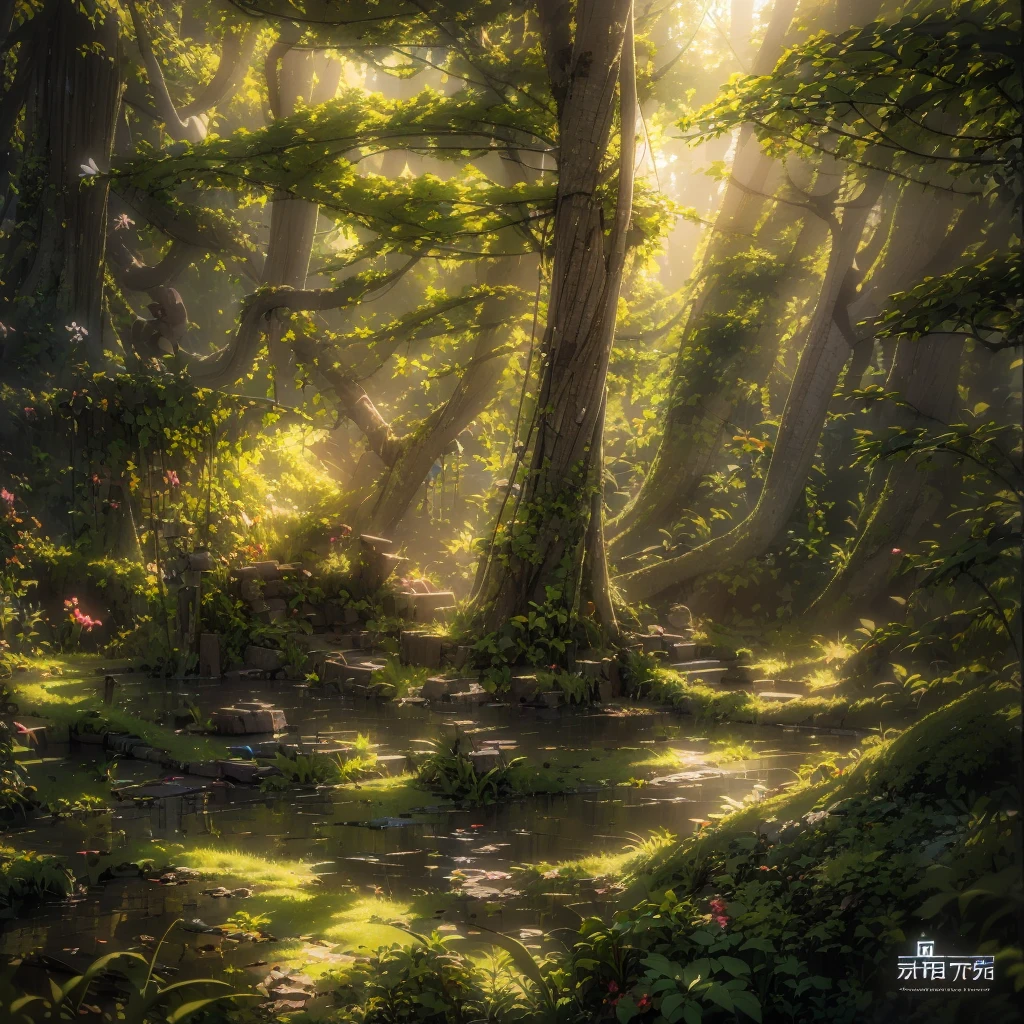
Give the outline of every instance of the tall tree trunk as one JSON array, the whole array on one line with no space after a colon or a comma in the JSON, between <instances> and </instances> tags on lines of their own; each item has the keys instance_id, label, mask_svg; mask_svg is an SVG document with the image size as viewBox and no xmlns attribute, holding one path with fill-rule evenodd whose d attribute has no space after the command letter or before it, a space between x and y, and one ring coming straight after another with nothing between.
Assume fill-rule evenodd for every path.
<instances>
[{"instance_id":1,"label":"tall tree trunk","mask_svg":"<svg viewBox=\"0 0 1024 1024\"><path fill-rule=\"evenodd\" d=\"M838 607L870 602L885 590L901 562L902 549L935 511L945 489L938 474L948 472L948 467L921 457L898 461L888 460L872 466L867 492L877 495L848 560L839 569L815 603L833 614ZM892 424L909 431L922 427L934 429L951 422L957 403L957 388L964 339L957 335L933 335L916 341L900 340L885 385L885 391L898 393L911 408L899 408Z\"/></svg>"},{"instance_id":2,"label":"tall tree trunk","mask_svg":"<svg viewBox=\"0 0 1024 1024\"><path fill-rule=\"evenodd\" d=\"M324 102L334 96L340 80L341 62L314 51L291 48L289 44L278 42L267 55L266 70L271 112L276 119L294 113L300 104L311 105ZM274 197L271 203L271 226L262 283L269 286L285 285L297 289L305 288L318 219L318 207L316 203L282 194ZM295 404L298 394L294 378L294 355L283 339L285 328L283 319L274 313L268 334L268 350L273 373L277 400L285 404Z\"/></svg>"},{"instance_id":3,"label":"tall tree trunk","mask_svg":"<svg viewBox=\"0 0 1024 1024\"><path fill-rule=\"evenodd\" d=\"M873 273L871 283L850 306L851 279L861 276L854 262L872 194L867 189L854 207L847 206L842 225L834 239L820 298L787 402L762 492L752 513L732 530L680 556L637 570L620 578L623 587L634 599L647 599L674 586L713 571L721 571L764 552L786 524L802 492L838 378L851 353L850 323L866 318L879 307L891 290L911 285L923 271L933 272L937 259L951 255L943 249L951 214L943 196L930 192L921 203L921 192L907 193L916 187L907 185L901 197L913 213L904 223L898 211L884 251L882 269ZM877 198L883 176L876 171L867 187Z\"/></svg>"},{"instance_id":4,"label":"tall tree trunk","mask_svg":"<svg viewBox=\"0 0 1024 1024\"><path fill-rule=\"evenodd\" d=\"M736 156L722 203L706 243L696 278L701 283L679 335L680 347L670 391L662 441L639 493L609 525L610 543L614 552L626 552L645 545L685 504L685 500L699 482L719 446L722 426L731 414L737 396L734 356L744 362L750 335L735 335L732 344L699 344L698 333L733 309L737 297L724 282L728 275L728 258L753 247L755 232L765 209L775 162L763 153L749 125L743 127L736 142ZM796 6L796 0L776 0L765 37L753 62L752 74L768 74L782 52Z\"/></svg>"},{"instance_id":5,"label":"tall tree trunk","mask_svg":"<svg viewBox=\"0 0 1024 1024\"><path fill-rule=\"evenodd\" d=\"M522 494L498 550L492 558L481 594L485 627L496 630L514 616L528 611L531 603L554 605L570 624L577 612L590 514L595 432L603 407L611 334L607 320L614 317L622 264L605 238L599 189L612 123L621 51L632 12L630 0L581 0L575 11L575 39L571 35L569 4L553 2L540 7L546 59L559 114L559 175L554 224L552 278L538 407L531 432L530 463Z\"/></svg>"},{"instance_id":6,"label":"tall tree trunk","mask_svg":"<svg viewBox=\"0 0 1024 1024\"><path fill-rule=\"evenodd\" d=\"M803 489L838 377L850 356L850 346L833 319L844 280L853 262L871 206L881 190L885 177L876 173L857 206L847 206L841 224L833 222L831 249L819 296L807 333L807 339L784 409L780 428L760 497L753 511L736 527L682 555L635 571L618 578L625 591L632 599L648 599L670 587L713 571L720 571L761 553L770 545L789 518Z\"/></svg>"},{"instance_id":7,"label":"tall tree trunk","mask_svg":"<svg viewBox=\"0 0 1024 1024\"><path fill-rule=\"evenodd\" d=\"M509 326L505 324L480 331L468 363L448 400L428 416L412 434L404 438L392 461L388 463L368 505L367 532L389 537L420 490L432 466L450 447L459 434L486 409L493 399L505 364L506 344ZM515 284L527 291L536 277L536 260L519 256L511 275L503 262L491 264L483 275L487 284ZM493 323L509 317L508 299L493 297L484 302L481 317L482 323ZM357 516L357 522L367 513Z\"/></svg>"},{"instance_id":8,"label":"tall tree trunk","mask_svg":"<svg viewBox=\"0 0 1024 1024\"><path fill-rule=\"evenodd\" d=\"M20 173L18 217L2 259L3 297L9 301L18 333L7 351L11 361L62 365L67 358L68 325L76 322L88 362L98 370L103 363L102 304L108 189L105 178L94 183L80 176L84 166L108 169L121 91L118 52L118 21L113 11L92 2L76 3L54 0L31 20L38 23L23 45L31 65L31 84L25 110L26 145Z\"/></svg>"}]
</instances>

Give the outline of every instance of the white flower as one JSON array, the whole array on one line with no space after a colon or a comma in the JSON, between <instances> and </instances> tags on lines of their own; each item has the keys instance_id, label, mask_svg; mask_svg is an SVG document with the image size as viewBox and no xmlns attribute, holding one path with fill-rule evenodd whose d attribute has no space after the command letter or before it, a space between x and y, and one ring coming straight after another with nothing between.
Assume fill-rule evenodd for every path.
<instances>
[{"instance_id":1,"label":"white flower","mask_svg":"<svg viewBox=\"0 0 1024 1024\"><path fill-rule=\"evenodd\" d=\"M98 167L94 159L90 157L86 163L80 165L81 169L80 177L88 177L97 176L102 173Z\"/></svg>"}]
</instances>

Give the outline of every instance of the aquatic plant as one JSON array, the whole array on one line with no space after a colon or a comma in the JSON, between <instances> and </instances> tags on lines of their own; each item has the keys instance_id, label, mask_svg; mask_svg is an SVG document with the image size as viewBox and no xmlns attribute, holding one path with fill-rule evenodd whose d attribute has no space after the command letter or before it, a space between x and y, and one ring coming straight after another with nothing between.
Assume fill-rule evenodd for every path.
<instances>
[{"instance_id":1,"label":"aquatic plant","mask_svg":"<svg viewBox=\"0 0 1024 1024\"><path fill-rule=\"evenodd\" d=\"M197 1015L205 1016L217 1005L245 999L261 999L260 995L232 991L229 982L208 978L195 978L167 983L158 967L158 958L169 933L180 923L180 919L170 926L156 945L151 958L129 951L112 953L96 958L84 973L62 982L50 977L47 995L24 994L11 999L10 991L3 994L8 1019L14 1024L36 1024L43 1021L75 1021L93 1017L116 1020L125 1024L185 1024ZM101 982L116 980L113 1014L109 1018L88 1001L94 986Z\"/></svg>"},{"instance_id":2,"label":"aquatic plant","mask_svg":"<svg viewBox=\"0 0 1024 1024\"><path fill-rule=\"evenodd\" d=\"M526 763L524 758L518 757L479 774L468 754L471 747L466 737L459 733L453 738L440 737L432 741L432 749L417 770L420 781L437 788L446 796L473 804L493 803L516 793L513 770Z\"/></svg>"},{"instance_id":3,"label":"aquatic plant","mask_svg":"<svg viewBox=\"0 0 1024 1024\"><path fill-rule=\"evenodd\" d=\"M61 860L55 856L30 852L17 853L0 849L0 907L17 907L23 904L50 899L65 899L74 892L75 878Z\"/></svg>"}]
</instances>

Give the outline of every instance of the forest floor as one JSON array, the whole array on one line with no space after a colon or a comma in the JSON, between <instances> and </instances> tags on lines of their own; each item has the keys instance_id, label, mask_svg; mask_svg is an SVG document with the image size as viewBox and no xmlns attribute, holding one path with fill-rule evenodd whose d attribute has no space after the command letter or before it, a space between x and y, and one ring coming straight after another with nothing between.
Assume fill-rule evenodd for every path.
<instances>
[{"instance_id":1,"label":"forest floor","mask_svg":"<svg viewBox=\"0 0 1024 1024\"><path fill-rule=\"evenodd\" d=\"M281 681L244 681L245 693L284 710L291 730L282 737L332 749L355 743L378 760L358 781L326 786L290 786L280 791L201 778L131 758L114 759L100 746L69 742L69 728L96 714L115 732L130 733L185 763L232 756L228 748L247 739L194 735L165 723L171 709L192 705L201 719L231 700L227 684L120 674L113 704L102 703L103 677L118 666L107 658L39 661L15 676L16 721L30 729L46 724L45 732L19 747L18 758L44 810L7 829L7 850L58 856L83 885L72 904L41 902L0 932L0 953L18 957L43 952L78 971L100 952L146 947L178 918L191 922L165 950L186 975L284 962L314 973L346 963L351 954L403 939L402 929L475 932L477 923L529 939L578 920L579 913L602 913L621 893L631 859L667 838L692 834L704 822L795 777L801 765L827 759L853 740L756 725L700 724L670 708L624 700L576 708L539 709L497 704L441 712L429 707L348 699ZM486 805L446 798L409 771L436 738L458 733L476 743L501 743L506 756L524 759L511 770L508 794ZM273 936L256 942L198 931L202 925ZM182 885L165 872L183 867L199 873ZM219 887L248 889L244 896L212 895Z\"/></svg>"}]
</instances>

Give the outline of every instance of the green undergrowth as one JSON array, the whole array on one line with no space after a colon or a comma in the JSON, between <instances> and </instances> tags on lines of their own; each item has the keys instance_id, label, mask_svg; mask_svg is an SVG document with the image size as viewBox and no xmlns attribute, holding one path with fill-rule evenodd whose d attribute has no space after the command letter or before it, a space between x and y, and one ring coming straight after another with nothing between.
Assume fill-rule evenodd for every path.
<instances>
[{"instance_id":1,"label":"green undergrowth","mask_svg":"<svg viewBox=\"0 0 1024 1024\"><path fill-rule=\"evenodd\" d=\"M851 1024L904 1018L921 1024L969 1020L976 996L945 993L902 1002L895 982L894 960L921 933L940 937L951 951L994 954L1000 982L984 1001L985 1020L1000 1023L1015 1019L1015 990L1024 987L1024 967L1012 931L1022 903L1019 882L1012 866L1016 761L1019 745L1019 689L1008 684L976 689L891 737L868 737L833 771L809 773L764 800L754 794L741 808L681 840L664 831L616 855L518 867L516 885L534 898L553 892L620 891L615 916L586 919L575 935L559 934L548 954L486 931L476 940L479 951L491 943L520 987L507 1012L492 1019L586 1024L599 1020L661 1024L674 1021ZM466 956L466 949L437 935L388 946L340 987L340 997L355 1007L400 994L410 1008L406 1020L456 1020L494 992L495 963ZM433 1017L440 995L428 977L441 977L445 1012ZM350 1008L335 1020L360 1020L359 1011Z\"/></svg>"}]
</instances>

